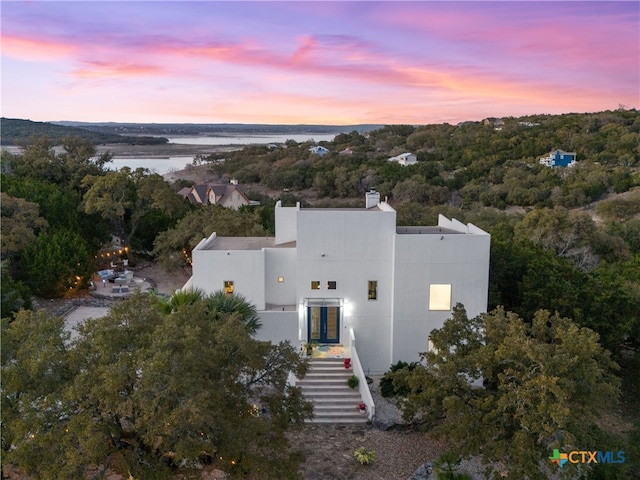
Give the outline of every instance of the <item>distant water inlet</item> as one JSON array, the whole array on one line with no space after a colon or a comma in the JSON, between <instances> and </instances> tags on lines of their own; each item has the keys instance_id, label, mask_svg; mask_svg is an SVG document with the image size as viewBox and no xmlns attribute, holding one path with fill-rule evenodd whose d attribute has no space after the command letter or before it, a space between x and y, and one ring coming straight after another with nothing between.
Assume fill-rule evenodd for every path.
<instances>
[{"instance_id":1,"label":"distant water inlet","mask_svg":"<svg viewBox=\"0 0 640 480\"><path fill-rule=\"evenodd\" d=\"M196 147L210 146L214 147L231 146L282 144L289 140L293 140L300 143L312 140L316 142L333 140L336 134L313 135L309 134L266 134L264 135L249 135L237 136L233 135L221 136L195 136L167 137L171 145L192 145ZM108 168L116 170L126 166L134 170L138 168L145 168L160 174L165 174L175 170L180 170L193 163L195 151L193 155L161 156L121 156L115 155Z\"/></svg>"},{"instance_id":2,"label":"distant water inlet","mask_svg":"<svg viewBox=\"0 0 640 480\"><path fill-rule=\"evenodd\" d=\"M215 136L195 136L167 137L170 143L176 144L197 145L210 145L214 146L219 145L244 145L259 144L284 143L288 140L293 140L299 143L310 141L318 142L323 141L331 141L335 138L336 134L322 134L318 135L310 134L267 134L263 135L245 135L239 136L235 135Z\"/></svg>"},{"instance_id":3,"label":"distant water inlet","mask_svg":"<svg viewBox=\"0 0 640 480\"><path fill-rule=\"evenodd\" d=\"M107 168L111 170L119 170L124 167L128 167L133 170L140 168L146 168L153 172L161 174L165 174L175 170L179 170L183 169L188 165L192 164L194 156L190 156L154 157L114 157L111 162L107 164Z\"/></svg>"}]
</instances>

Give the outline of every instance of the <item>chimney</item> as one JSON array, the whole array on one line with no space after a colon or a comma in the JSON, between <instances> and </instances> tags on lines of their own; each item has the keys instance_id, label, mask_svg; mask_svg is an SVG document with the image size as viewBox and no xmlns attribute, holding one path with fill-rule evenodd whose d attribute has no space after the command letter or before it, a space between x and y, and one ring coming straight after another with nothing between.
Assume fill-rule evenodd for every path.
<instances>
[{"instance_id":1,"label":"chimney","mask_svg":"<svg viewBox=\"0 0 640 480\"><path fill-rule=\"evenodd\" d=\"M373 189L366 193L366 208L368 209L377 206L380 202L380 194Z\"/></svg>"},{"instance_id":2,"label":"chimney","mask_svg":"<svg viewBox=\"0 0 640 480\"><path fill-rule=\"evenodd\" d=\"M232 179L234 178L230 179L230 184L234 185L238 185L238 180L236 179Z\"/></svg>"}]
</instances>

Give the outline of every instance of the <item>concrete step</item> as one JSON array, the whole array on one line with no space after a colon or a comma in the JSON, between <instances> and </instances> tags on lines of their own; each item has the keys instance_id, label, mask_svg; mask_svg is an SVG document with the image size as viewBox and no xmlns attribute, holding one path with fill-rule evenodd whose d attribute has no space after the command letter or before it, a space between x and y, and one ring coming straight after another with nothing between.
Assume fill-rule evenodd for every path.
<instances>
[{"instance_id":1,"label":"concrete step","mask_svg":"<svg viewBox=\"0 0 640 480\"><path fill-rule=\"evenodd\" d=\"M339 424L364 424L368 422L367 416L356 413L355 415L349 416L337 416L333 415L327 416L319 416L315 417L311 420L306 420L306 423Z\"/></svg>"},{"instance_id":2,"label":"concrete step","mask_svg":"<svg viewBox=\"0 0 640 480\"><path fill-rule=\"evenodd\" d=\"M328 424L335 423L348 423L353 424L366 423L368 419L367 415L359 413L357 406L362 401L358 390L350 388L347 383L348 378L353 376L352 368L344 369L344 360L340 358L330 359L322 359L311 359L309 370L303 379L297 380L297 386L301 388L303 395L314 404L314 417L309 423L324 423Z\"/></svg>"}]
</instances>

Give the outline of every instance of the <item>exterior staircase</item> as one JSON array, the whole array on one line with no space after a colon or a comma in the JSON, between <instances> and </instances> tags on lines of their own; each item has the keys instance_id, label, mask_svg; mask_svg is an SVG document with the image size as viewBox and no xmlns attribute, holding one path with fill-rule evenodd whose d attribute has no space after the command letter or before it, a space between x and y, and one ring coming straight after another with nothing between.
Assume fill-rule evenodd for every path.
<instances>
[{"instance_id":1,"label":"exterior staircase","mask_svg":"<svg viewBox=\"0 0 640 480\"><path fill-rule=\"evenodd\" d=\"M362 401L359 391L348 386L347 381L353 374L352 368L345 369L343 358L311 358L310 363L310 368L305 377L297 381L296 385L301 388L303 395L314 404L314 418L307 422L314 423L341 424L366 423L368 418L366 414L360 413L357 407Z\"/></svg>"}]
</instances>

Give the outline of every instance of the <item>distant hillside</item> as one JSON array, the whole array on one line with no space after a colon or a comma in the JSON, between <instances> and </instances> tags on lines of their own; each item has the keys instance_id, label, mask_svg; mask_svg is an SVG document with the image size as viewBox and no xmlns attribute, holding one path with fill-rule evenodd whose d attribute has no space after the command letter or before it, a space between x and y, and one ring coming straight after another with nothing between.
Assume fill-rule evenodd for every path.
<instances>
[{"instance_id":1,"label":"distant hillside","mask_svg":"<svg viewBox=\"0 0 640 480\"><path fill-rule=\"evenodd\" d=\"M0 120L0 145L16 145L23 142L28 142L31 137L36 136L46 136L55 144L60 144L65 137L73 136L77 136L91 141L95 144L163 144L169 142L166 138L131 136L126 136L114 133L91 130L80 127L59 125L46 122L36 122L28 120L16 119L11 119L2 117Z\"/></svg>"},{"instance_id":2,"label":"distant hillside","mask_svg":"<svg viewBox=\"0 0 640 480\"><path fill-rule=\"evenodd\" d=\"M76 127L96 132L129 135L196 135L227 134L333 134L357 132L363 133L382 128L383 125L368 124L346 125L311 125L305 124L291 125L269 124L247 124L225 123L206 124L192 123L118 123L111 122L101 123L93 123L61 121L54 124L72 127Z\"/></svg>"}]
</instances>

